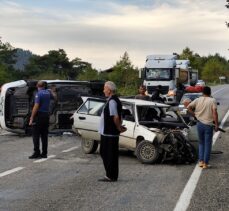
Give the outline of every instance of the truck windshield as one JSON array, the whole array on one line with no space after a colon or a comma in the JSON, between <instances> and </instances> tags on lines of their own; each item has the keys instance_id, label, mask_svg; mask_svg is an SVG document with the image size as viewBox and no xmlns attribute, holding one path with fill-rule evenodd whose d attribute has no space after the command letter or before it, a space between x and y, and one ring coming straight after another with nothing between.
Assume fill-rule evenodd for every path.
<instances>
[{"instance_id":1,"label":"truck windshield","mask_svg":"<svg viewBox=\"0 0 229 211\"><path fill-rule=\"evenodd\" d=\"M161 69L157 68L159 69L146 69L146 79L151 80L161 80L159 79L165 80L169 80L171 77L171 73L170 69Z\"/></svg>"}]
</instances>

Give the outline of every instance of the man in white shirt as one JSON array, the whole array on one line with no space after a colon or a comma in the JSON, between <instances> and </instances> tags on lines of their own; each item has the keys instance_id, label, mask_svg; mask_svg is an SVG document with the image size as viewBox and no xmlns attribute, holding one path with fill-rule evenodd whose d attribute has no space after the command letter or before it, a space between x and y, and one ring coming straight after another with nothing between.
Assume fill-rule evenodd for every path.
<instances>
[{"instance_id":1,"label":"man in white shirt","mask_svg":"<svg viewBox=\"0 0 229 211\"><path fill-rule=\"evenodd\" d=\"M215 99L211 97L211 91L210 87L205 86L203 89L203 96L200 97L191 102L188 106L188 111L198 120L197 127L199 139L199 166L203 168L204 169L208 168L208 164L210 159L211 147L212 145L213 129L215 125L215 131L218 131L218 121L217 104Z\"/></svg>"}]
</instances>

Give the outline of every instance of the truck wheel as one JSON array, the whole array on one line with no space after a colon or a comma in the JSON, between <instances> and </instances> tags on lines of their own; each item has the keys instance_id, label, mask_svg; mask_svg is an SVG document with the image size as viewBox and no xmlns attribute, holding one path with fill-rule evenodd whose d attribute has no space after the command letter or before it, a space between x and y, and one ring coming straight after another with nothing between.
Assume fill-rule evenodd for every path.
<instances>
[{"instance_id":1,"label":"truck wheel","mask_svg":"<svg viewBox=\"0 0 229 211\"><path fill-rule=\"evenodd\" d=\"M98 146L98 142L94 140L89 140L83 139L81 142L81 146L83 150L84 153L87 154L91 154L95 152L97 150Z\"/></svg>"},{"instance_id":2,"label":"truck wheel","mask_svg":"<svg viewBox=\"0 0 229 211\"><path fill-rule=\"evenodd\" d=\"M137 146L136 151L136 155L137 157L142 163L147 164L151 164L156 162L159 156L159 152L157 147L153 144L145 140L142 140Z\"/></svg>"}]
</instances>

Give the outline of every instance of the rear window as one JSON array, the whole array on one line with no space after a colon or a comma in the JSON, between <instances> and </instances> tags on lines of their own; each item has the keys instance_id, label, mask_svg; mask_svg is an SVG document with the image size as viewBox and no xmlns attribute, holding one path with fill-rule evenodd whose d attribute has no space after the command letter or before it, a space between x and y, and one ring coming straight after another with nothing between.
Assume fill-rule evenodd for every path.
<instances>
[{"instance_id":1,"label":"rear window","mask_svg":"<svg viewBox=\"0 0 229 211\"><path fill-rule=\"evenodd\" d=\"M78 111L78 113L91 115L96 116L100 116L102 112L103 108L105 104L105 102L103 101L88 99L81 107Z\"/></svg>"}]
</instances>

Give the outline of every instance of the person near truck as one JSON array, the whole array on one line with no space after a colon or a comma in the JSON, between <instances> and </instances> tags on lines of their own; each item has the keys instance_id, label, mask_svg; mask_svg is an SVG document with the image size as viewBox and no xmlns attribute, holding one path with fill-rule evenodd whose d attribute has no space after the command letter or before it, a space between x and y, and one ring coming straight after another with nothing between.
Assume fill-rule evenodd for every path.
<instances>
[{"instance_id":1,"label":"person near truck","mask_svg":"<svg viewBox=\"0 0 229 211\"><path fill-rule=\"evenodd\" d=\"M100 152L103 163L105 168L106 174L104 178L99 179L99 181L110 182L114 182L118 180L119 166L118 160L119 152L119 134L127 130L122 124L121 115L122 109L122 105L119 99L115 94L116 89L116 85L111 81L107 81L104 86L104 95L108 98L101 115L100 125L99 132L101 135Z\"/></svg>"},{"instance_id":2,"label":"person near truck","mask_svg":"<svg viewBox=\"0 0 229 211\"><path fill-rule=\"evenodd\" d=\"M38 81L37 86L38 91L37 92L35 96L35 100L31 116L29 121L29 125L32 126L32 132L34 148L34 152L30 157L29 155L29 159L46 158L47 158L48 142L48 137L49 117L49 111L51 95L50 91L46 88L46 83L43 81ZM40 139L41 137L42 147L42 154L40 151Z\"/></svg>"},{"instance_id":3,"label":"person near truck","mask_svg":"<svg viewBox=\"0 0 229 211\"><path fill-rule=\"evenodd\" d=\"M146 94L146 86L144 85L140 85L139 90L139 95L138 93L135 97L135 99L147 100L150 101L150 96Z\"/></svg>"},{"instance_id":4,"label":"person near truck","mask_svg":"<svg viewBox=\"0 0 229 211\"><path fill-rule=\"evenodd\" d=\"M187 107L189 112L198 120L197 125L197 130L199 138L199 166L205 169L209 167L209 163L212 144L213 130L218 131L218 120L217 103L215 99L211 97L211 88L207 86L203 88L203 96L200 97L191 102Z\"/></svg>"},{"instance_id":5,"label":"person near truck","mask_svg":"<svg viewBox=\"0 0 229 211\"><path fill-rule=\"evenodd\" d=\"M160 96L163 94L162 91L162 86L160 85L158 85L153 93L151 97L151 100L154 101L161 103L164 103L164 98Z\"/></svg>"}]
</instances>

